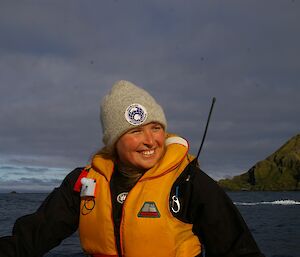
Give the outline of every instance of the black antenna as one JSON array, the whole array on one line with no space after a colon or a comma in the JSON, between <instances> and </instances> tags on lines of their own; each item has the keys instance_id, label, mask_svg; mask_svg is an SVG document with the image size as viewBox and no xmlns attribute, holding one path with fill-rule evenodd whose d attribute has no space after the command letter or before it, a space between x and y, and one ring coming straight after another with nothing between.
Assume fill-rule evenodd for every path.
<instances>
[{"instance_id":1,"label":"black antenna","mask_svg":"<svg viewBox=\"0 0 300 257\"><path fill-rule=\"evenodd\" d=\"M205 129L201 144L196 157L196 160L198 160L200 153L202 149L203 145L206 135L208 127L210 120L211 115L216 99L217 98L213 97L212 102L210 109L210 110L208 118Z\"/></svg>"}]
</instances>

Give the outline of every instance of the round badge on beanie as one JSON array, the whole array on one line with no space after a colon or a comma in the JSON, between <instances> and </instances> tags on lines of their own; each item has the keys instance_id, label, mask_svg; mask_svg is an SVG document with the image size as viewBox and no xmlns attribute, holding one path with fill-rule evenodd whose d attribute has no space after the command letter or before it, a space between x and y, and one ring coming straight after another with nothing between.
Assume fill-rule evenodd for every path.
<instances>
[{"instance_id":1,"label":"round badge on beanie","mask_svg":"<svg viewBox=\"0 0 300 257\"><path fill-rule=\"evenodd\" d=\"M113 147L118 138L127 131L137 126L144 125L153 122L159 122L166 130L167 123L163 109L148 92L128 81L122 80L117 82L112 86L111 90L104 98L101 104L101 121L103 133L103 141L106 147Z\"/></svg>"},{"instance_id":2,"label":"round badge on beanie","mask_svg":"<svg viewBox=\"0 0 300 257\"><path fill-rule=\"evenodd\" d=\"M135 103L127 107L126 111L125 112L125 117L128 122L133 125L140 125L144 123L144 122L147 118L147 111L145 107L139 104Z\"/></svg>"}]
</instances>

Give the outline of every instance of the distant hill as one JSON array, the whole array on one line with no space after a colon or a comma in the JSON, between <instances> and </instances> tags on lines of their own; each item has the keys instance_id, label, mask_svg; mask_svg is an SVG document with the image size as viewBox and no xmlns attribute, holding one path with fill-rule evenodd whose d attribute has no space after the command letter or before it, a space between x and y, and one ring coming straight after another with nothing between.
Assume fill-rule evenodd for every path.
<instances>
[{"instance_id":1,"label":"distant hill","mask_svg":"<svg viewBox=\"0 0 300 257\"><path fill-rule=\"evenodd\" d=\"M260 161L247 171L247 172L229 179L223 179L218 182L223 189L235 191L239 190L284 191L300 190L300 133L292 138L271 155L264 160Z\"/></svg>"}]
</instances>

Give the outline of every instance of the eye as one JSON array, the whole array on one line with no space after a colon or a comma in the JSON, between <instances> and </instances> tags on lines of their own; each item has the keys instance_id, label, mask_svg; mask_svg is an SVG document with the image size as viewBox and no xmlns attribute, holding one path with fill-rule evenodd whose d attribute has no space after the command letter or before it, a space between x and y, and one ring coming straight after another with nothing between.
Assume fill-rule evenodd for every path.
<instances>
[{"instance_id":1,"label":"eye","mask_svg":"<svg viewBox=\"0 0 300 257\"><path fill-rule=\"evenodd\" d=\"M141 132L141 129L140 129L136 128L138 129L133 129L128 132L128 134L136 134Z\"/></svg>"},{"instance_id":2,"label":"eye","mask_svg":"<svg viewBox=\"0 0 300 257\"><path fill-rule=\"evenodd\" d=\"M161 130L162 128L163 127L159 124L155 124L154 126L153 124L152 130L157 131Z\"/></svg>"}]
</instances>

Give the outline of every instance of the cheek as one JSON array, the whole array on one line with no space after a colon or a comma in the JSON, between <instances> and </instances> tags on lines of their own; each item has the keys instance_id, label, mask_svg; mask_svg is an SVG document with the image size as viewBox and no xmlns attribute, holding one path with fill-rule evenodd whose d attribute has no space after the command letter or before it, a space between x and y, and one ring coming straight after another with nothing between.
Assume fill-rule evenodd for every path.
<instances>
[{"instance_id":1,"label":"cheek","mask_svg":"<svg viewBox=\"0 0 300 257\"><path fill-rule=\"evenodd\" d=\"M134 152L137 146L137 143L135 138L133 137L124 137L117 143L116 148L117 152L120 157L128 155L133 152Z\"/></svg>"},{"instance_id":2,"label":"cheek","mask_svg":"<svg viewBox=\"0 0 300 257\"><path fill-rule=\"evenodd\" d=\"M136 151L140 143L139 140L135 137L129 137L127 138L125 139L127 140L124 140L122 145L123 149L127 149L125 150L128 152Z\"/></svg>"},{"instance_id":3,"label":"cheek","mask_svg":"<svg viewBox=\"0 0 300 257\"><path fill-rule=\"evenodd\" d=\"M157 135L157 136L156 140L160 146L164 146L165 145L165 141L166 137L165 133L164 133Z\"/></svg>"}]
</instances>

